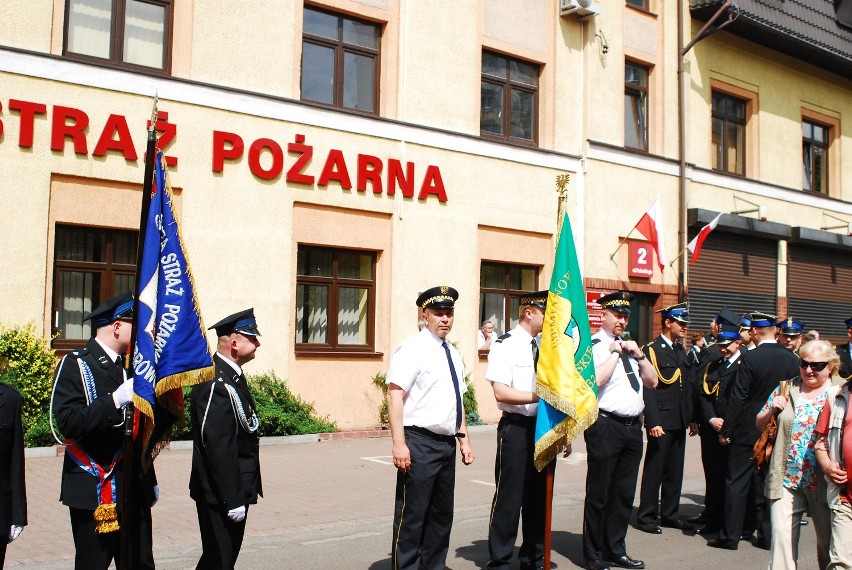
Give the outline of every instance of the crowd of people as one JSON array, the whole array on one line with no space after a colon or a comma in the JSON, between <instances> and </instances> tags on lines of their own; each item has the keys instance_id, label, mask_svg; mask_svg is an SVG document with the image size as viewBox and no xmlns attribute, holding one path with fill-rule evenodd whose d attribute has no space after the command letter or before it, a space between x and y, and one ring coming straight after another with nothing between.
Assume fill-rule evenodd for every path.
<instances>
[{"instance_id":1,"label":"crowd of people","mask_svg":"<svg viewBox=\"0 0 852 570\"><path fill-rule=\"evenodd\" d=\"M645 563L629 556L626 541L640 469L642 473L636 529L659 536L667 528L700 533L711 547L736 550L744 540L770 551L770 569L796 569L802 524L812 520L820 569L852 568L852 484L844 457L852 456L849 406L852 371L852 319L845 321L850 340L836 348L791 318L783 319L758 311L741 316L724 307L716 314L707 336L692 334L690 348L685 347L690 321L685 302L660 309L660 335L643 347L624 337L634 298L627 290L601 296L601 328L591 338L597 388L597 419L585 432L587 473L582 546L586 569L645 568ZM123 478L125 411L134 391L123 359L132 337L133 297L127 292L108 301L87 315L95 332L85 347L67 354L57 365L50 411L66 440L60 499L68 507L76 553L75 568L106 568L123 555L116 497L133 481L132 567L153 568L150 509L159 497L154 468L139 460L132 480ZM422 314L418 332L395 348L386 377L393 460L397 475L391 551L394 569L442 569L446 562L453 516L457 448L465 466L475 461L461 399L466 390L464 364L456 348L446 340L453 326L458 290L439 285L422 292L415 301ZM248 512L262 494L255 404L242 371L260 345L257 322L250 308L216 322L215 378L193 387L190 406L194 440L190 492L196 507L203 546L199 569L233 568L240 550ZM496 484L488 530L489 568L511 568L519 531L522 539L517 555L522 570L543 568L545 535L545 476L533 466L537 407L536 372L548 291L535 291L521 296L517 326L498 337L486 320L478 334L489 352L486 374L502 416L497 427ZM27 524L20 395L0 384L0 524L10 532L0 548L0 568L7 544L16 539ZM699 435L706 488L703 512L685 521L679 514L686 440ZM769 426L775 426L774 450L762 465L754 461L756 443Z\"/></svg>"}]
</instances>

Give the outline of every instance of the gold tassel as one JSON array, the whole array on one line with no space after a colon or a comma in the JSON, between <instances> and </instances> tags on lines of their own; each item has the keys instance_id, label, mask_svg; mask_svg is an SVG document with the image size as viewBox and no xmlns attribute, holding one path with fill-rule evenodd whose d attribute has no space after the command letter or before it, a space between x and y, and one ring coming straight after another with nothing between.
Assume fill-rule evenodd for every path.
<instances>
[{"instance_id":1,"label":"gold tassel","mask_svg":"<svg viewBox=\"0 0 852 570\"><path fill-rule=\"evenodd\" d=\"M120 529L117 517L117 513L116 504L112 503L110 504L101 504L95 510L93 518L98 522L95 529L96 533L105 533L114 532Z\"/></svg>"}]
</instances>

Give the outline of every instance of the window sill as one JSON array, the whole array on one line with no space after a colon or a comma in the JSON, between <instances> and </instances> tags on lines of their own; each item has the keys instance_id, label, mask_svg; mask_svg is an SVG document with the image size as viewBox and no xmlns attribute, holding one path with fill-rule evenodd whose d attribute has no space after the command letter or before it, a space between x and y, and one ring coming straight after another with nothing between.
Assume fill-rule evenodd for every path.
<instances>
[{"instance_id":1,"label":"window sill","mask_svg":"<svg viewBox=\"0 0 852 570\"><path fill-rule=\"evenodd\" d=\"M295 348L295 355L297 358L304 357L312 358L319 357L346 358L352 358L379 359L383 358L383 352L365 351L360 351L341 349L303 349Z\"/></svg>"}]
</instances>

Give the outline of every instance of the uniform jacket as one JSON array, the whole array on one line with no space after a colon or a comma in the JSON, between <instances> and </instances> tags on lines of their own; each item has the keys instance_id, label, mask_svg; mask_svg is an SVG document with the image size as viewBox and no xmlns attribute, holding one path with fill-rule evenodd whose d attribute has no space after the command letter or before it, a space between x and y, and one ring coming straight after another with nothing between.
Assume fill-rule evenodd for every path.
<instances>
[{"instance_id":1,"label":"uniform jacket","mask_svg":"<svg viewBox=\"0 0 852 570\"><path fill-rule=\"evenodd\" d=\"M257 409L244 376L239 374L217 353L214 357L216 372L215 379L195 386L191 393L191 416L193 436L193 451L192 468L189 486L191 498L196 501L218 506L227 510L250 504L255 504L262 491L259 457L259 438L257 432L252 433L243 428L238 420L227 386L233 387L246 416L250 419Z\"/></svg>"},{"instance_id":2,"label":"uniform jacket","mask_svg":"<svg viewBox=\"0 0 852 570\"><path fill-rule=\"evenodd\" d=\"M850 353L849 342L836 346L836 351L840 357L841 361L841 366L838 374L844 379L848 379L852 378L852 356Z\"/></svg>"},{"instance_id":3,"label":"uniform jacket","mask_svg":"<svg viewBox=\"0 0 852 570\"><path fill-rule=\"evenodd\" d=\"M24 444L21 417L21 398L17 391L0 382L0 531L7 531L12 524L23 526L27 525L27 513L24 466ZM0 540L5 540L7 536L0 534Z\"/></svg>"},{"instance_id":4,"label":"uniform jacket","mask_svg":"<svg viewBox=\"0 0 852 570\"><path fill-rule=\"evenodd\" d=\"M728 400L741 362L742 355L728 366L728 360L721 356L716 360L707 364L703 369L702 376L698 385L699 423L708 424L710 419L715 417L724 418Z\"/></svg>"},{"instance_id":5,"label":"uniform jacket","mask_svg":"<svg viewBox=\"0 0 852 570\"><path fill-rule=\"evenodd\" d=\"M656 362L656 369L659 375L659 382L656 389L643 388L643 395L645 403L645 428L662 426L664 430L685 429L689 423L692 411L692 390L690 386L686 350L680 345L670 346L661 335L642 349L652 363ZM670 384L664 380L677 376L679 371L679 378Z\"/></svg>"},{"instance_id":6,"label":"uniform jacket","mask_svg":"<svg viewBox=\"0 0 852 570\"><path fill-rule=\"evenodd\" d=\"M761 436L756 424L756 416L774 389L779 385L780 381L798 376L799 372L799 359L795 354L777 343L764 342L752 350L745 351L739 359L741 363L727 403L721 435L731 439L733 443L752 445Z\"/></svg>"},{"instance_id":7,"label":"uniform jacket","mask_svg":"<svg viewBox=\"0 0 852 570\"><path fill-rule=\"evenodd\" d=\"M117 452L123 446L123 435L124 411L115 407L112 393L125 380L121 369L92 337L84 348L68 354L58 364L54 380L53 411L57 426L64 437L75 442L102 467L108 468ZM80 468L72 459L67 452L64 458L60 500L68 507L93 510L98 506L97 479ZM88 404L79 364L80 360L84 361L92 372L97 397ZM120 461L115 470L115 478L117 497L122 497L122 465Z\"/></svg>"}]
</instances>

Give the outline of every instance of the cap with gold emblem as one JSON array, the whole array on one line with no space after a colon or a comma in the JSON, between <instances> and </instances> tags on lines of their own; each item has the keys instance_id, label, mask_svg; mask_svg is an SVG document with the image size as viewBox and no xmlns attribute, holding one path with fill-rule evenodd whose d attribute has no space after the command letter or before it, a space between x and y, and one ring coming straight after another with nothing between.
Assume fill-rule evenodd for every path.
<instances>
[{"instance_id":1,"label":"cap with gold emblem","mask_svg":"<svg viewBox=\"0 0 852 570\"><path fill-rule=\"evenodd\" d=\"M457 290L448 286L437 286L426 290L417 297L416 304L422 309L450 309L454 308L454 304L460 295Z\"/></svg>"},{"instance_id":2,"label":"cap with gold emblem","mask_svg":"<svg viewBox=\"0 0 852 570\"><path fill-rule=\"evenodd\" d=\"M786 336L798 336L803 333L804 325L796 321L791 317L780 321L775 325L779 328L779 333Z\"/></svg>"},{"instance_id":3,"label":"cap with gold emblem","mask_svg":"<svg viewBox=\"0 0 852 570\"><path fill-rule=\"evenodd\" d=\"M226 336L235 333L239 333L248 336L260 336L255 317L253 311L253 307L233 314L224 318L207 329L215 329L217 337Z\"/></svg>"},{"instance_id":4,"label":"cap with gold emblem","mask_svg":"<svg viewBox=\"0 0 852 570\"><path fill-rule=\"evenodd\" d=\"M530 305L535 306L545 311L546 308L549 290L542 290L544 291L528 292L520 297L520 305Z\"/></svg>"},{"instance_id":5,"label":"cap with gold emblem","mask_svg":"<svg viewBox=\"0 0 852 570\"><path fill-rule=\"evenodd\" d=\"M671 319L683 324L689 324L689 319L687 303L680 303L666 307L655 312L661 313L664 319Z\"/></svg>"},{"instance_id":6,"label":"cap with gold emblem","mask_svg":"<svg viewBox=\"0 0 852 570\"><path fill-rule=\"evenodd\" d=\"M627 291L617 291L608 294L598 299L597 303L600 304L603 309L607 309L629 315L631 312L630 305L635 296Z\"/></svg>"}]
</instances>

